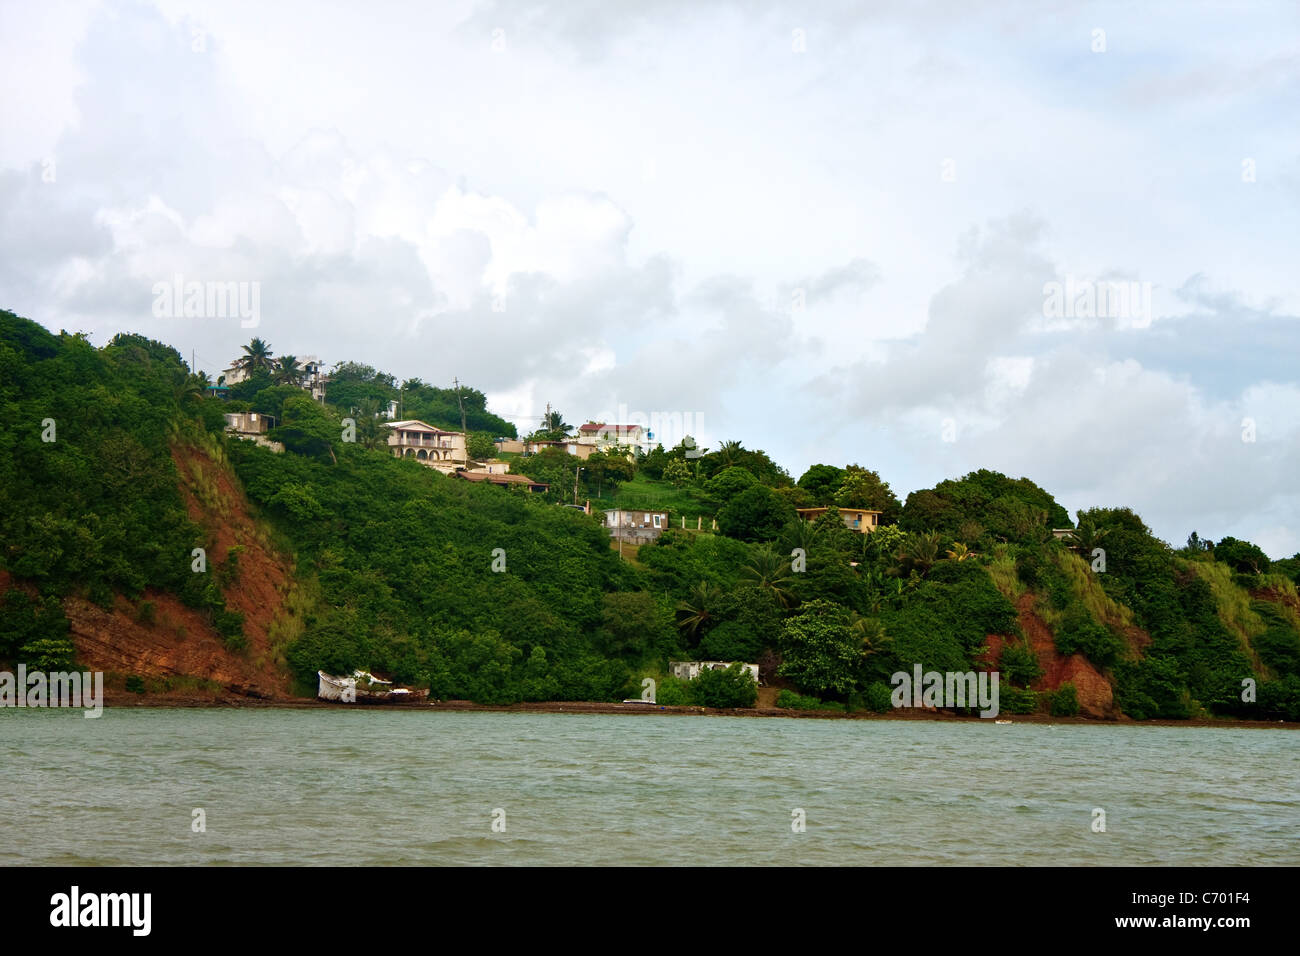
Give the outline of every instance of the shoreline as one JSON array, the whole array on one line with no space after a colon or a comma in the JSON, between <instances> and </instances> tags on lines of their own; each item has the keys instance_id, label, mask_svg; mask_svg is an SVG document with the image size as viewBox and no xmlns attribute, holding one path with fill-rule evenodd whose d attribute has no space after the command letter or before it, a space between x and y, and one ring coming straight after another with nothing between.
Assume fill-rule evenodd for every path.
<instances>
[{"instance_id":1,"label":"shoreline","mask_svg":"<svg viewBox=\"0 0 1300 956\"><path fill-rule=\"evenodd\" d=\"M868 712L803 711L780 708L714 708L635 703L574 701L526 702L504 705L479 704L466 700L393 704L389 703L342 703L309 698L270 699L232 695L225 696L158 694L129 695L132 700L116 694L105 697L104 710L139 707L228 709L233 708L306 710L315 709L409 712L449 711L458 712L595 714L666 717L691 716L841 720L875 720L980 723L992 723L995 719L1014 723L1097 726L1136 726L1241 729L1300 729L1300 722L1227 719L1154 720L1106 719L1028 714L1018 714L989 718L966 716L940 710L907 708L883 713Z\"/></svg>"}]
</instances>

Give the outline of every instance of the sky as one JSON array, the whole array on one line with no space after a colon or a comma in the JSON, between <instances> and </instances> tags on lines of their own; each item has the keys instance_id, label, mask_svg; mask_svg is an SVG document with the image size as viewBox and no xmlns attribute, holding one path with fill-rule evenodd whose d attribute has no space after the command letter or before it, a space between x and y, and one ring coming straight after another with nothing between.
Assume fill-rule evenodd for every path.
<instances>
[{"instance_id":1,"label":"sky","mask_svg":"<svg viewBox=\"0 0 1300 956\"><path fill-rule=\"evenodd\" d=\"M256 334L276 353L355 361L441 386L457 379L487 393L490 408L529 431L551 405L569 421L647 420L670 445L689 431L704 448L728 439L768 451L794 478L817 462L875 468L900 496L982 467L1035 480L1068 509L1130 506L1164 539L1246 537L1276 559L1300 551L1300 11L1296 3L849 2L438 2L0 2L0 307L102 344L122 330L166 341L215 377ZM245 313L163 301L174 282L239 288Z\"/></svg>"}]
</instances>

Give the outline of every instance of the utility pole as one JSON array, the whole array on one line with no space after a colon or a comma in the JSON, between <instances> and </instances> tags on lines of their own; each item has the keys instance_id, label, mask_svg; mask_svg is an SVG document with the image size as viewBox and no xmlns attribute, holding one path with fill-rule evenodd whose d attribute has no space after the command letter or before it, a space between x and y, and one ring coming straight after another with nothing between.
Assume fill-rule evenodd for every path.
<instances>
[{"instance_id":1,"label":"utility pole","mask_svg":"<svg viewBox=\"0 0 1300 956\"><path fill-rule=\"evenodd\" d=\"M579 475L583 469L577 466L575 469L574 498L574 505L576 506L578 502L578 487Z\"/></svg>"},{"instance_id":2,"label":"utility pole","mask_svg":"<svg viewBox=\"0 0 1300 956\"><path fill-rule=\"evenodd\" d=\"M461 417L462 431L467 433L466 420L458 379L454 377L454 385L456 388L459 408Z\"/></svg>"}]
</instances>

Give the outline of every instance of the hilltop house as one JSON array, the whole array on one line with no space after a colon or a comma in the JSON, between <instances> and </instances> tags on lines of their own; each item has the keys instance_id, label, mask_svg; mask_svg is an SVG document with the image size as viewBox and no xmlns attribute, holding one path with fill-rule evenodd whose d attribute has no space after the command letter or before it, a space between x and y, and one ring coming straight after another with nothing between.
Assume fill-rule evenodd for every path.
<instances>
[{"instance_id":1,"label":"hilltop house","mask_svg":"<svg viewBox=\"0 0 1300 956\"><path fill-rule=\"evenodd\" d=\"M614 446L625 446L648 454L652 448L650 432L646 428L640 425L601 423L588 422L579 427L577 441L580 445L589 446L601 451Z\"/></svg>"},{"instance_id":2,"label":"hilltop house","mask_svg":"<svg viewBox=\"0 0 1300 956\"><path fill-rule=\"evenodd\" d=\"M598 449L594 445L581 443L573 439L566 439L562 440L531 440L524 443L524 454L531 455L550 448L557 448L584 461L588 458Z\"/></svg>"},{"instance_id":3,"label":"hilltop house","mask_svg":"<svg viewBox=\"0 0 1300 956\"><path fill-rule=\"evenodd\" d=\"M282 443L271 441L267 436L267 432L276 425L273 417L255 412L242 412L224 414L226 425L225 430L239 438L252 441L275 452L284 452L284 447Z\"/></svg>"},{"instance_id":4,"label":"hilltop house","mask_svg":"<svg viewBox=\"0 0 1300 956\"><path fill-rule=\"evenodd\" d=\"M315 400L324 402L326 386L329 380L324 365L318 356L310 355L301 357L300 364L303 370L302 387L308 391Z\"/></svg>"},{"instance_id":5,"label":"hilltop house","mask_svg":"<svg viewBox=\"0 0 1300 956\"><path fill-rule=\"evenodd\" d=\"M840 517L847 528L862 533L868 533L876 529L879 525L879 520L883 512L877 510L853 508L839 508ZM800 518L807 521L815 521L828 511L829 507L797 508L796 510Z\"/></svg>"},{"instance_id":6,"label":"hilltop house","mask_svg":"<svg viewBox=\"0 0 1300 956\"><path fill-rule=\"evenodd\" d=\"M466 437L463 432L447 431L418 420L402 420L383 423L391 431L388 437L388 444L395 457L410 458L451 475L459 468L465 468L468 464Z\"/></svg>"},{"instance_id":7,"label":"hilltop house","mask_svg":"<svg viewBox=\"0 0 1300 956\"><path fill-rule=\"evenodd\" d=\"M638 544L656 540L668 526L669 513L665 511L656 511L613 509L606 512L606 527L613 539L626 541Z\"/></svg>"},{"instance_id":8,"label":"hilltop house","mask_svg":"<svg viewBox=\"0 0 1300 956\"><path fill-rule=\"evenodd\" d=\"M325 366L319 357L312 355L299 357L299 366L302 375L300 386L311 395L313 399L323 402L325 398L325 392L329 379ZM218 388L223 387L222 391L212 393L226 398L228 388L247 380L251 376L237 361L224 369L218 380Z\"/></svg>"}]
</instances>

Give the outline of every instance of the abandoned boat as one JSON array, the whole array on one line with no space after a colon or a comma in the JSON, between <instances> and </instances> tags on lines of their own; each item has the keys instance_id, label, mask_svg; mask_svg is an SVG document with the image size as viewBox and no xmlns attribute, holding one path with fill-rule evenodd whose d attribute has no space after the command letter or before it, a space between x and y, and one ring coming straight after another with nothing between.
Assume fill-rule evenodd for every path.
<instances>
[{"instance_id":1,"label":"abandoned boat","mask_svg":"<svg viewBox=\"0 0 1300 956\"><path fill-rule=\"evenodd\" d=\"M428 695L428 690L415 690L393 686L392 682L380 679L365 671L356 670L351 677L337 677L318 670L318 699L352 703L400 703L426 699Z\"/></svg>"}]
</instances>

